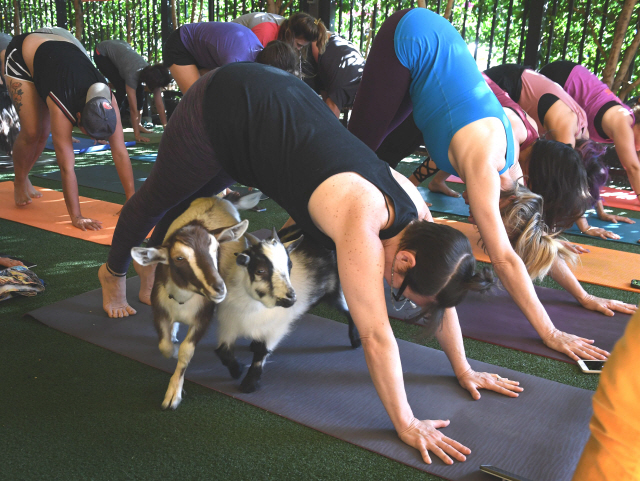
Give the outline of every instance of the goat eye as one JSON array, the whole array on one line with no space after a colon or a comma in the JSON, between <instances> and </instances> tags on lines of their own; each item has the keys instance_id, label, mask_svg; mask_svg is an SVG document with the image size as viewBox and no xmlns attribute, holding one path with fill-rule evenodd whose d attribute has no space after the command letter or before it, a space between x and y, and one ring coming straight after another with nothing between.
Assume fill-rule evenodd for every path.
<instances>
[{"instance_id":1,"label":"goat eye","mask_svg":"<svg viewBox=\"0 0 640 481\"><path fill-rule=\"evenodd\" d=\"M258 269L257 268L256 273L260 275L265 274L266 270L265 272L265 269Z\"/></svg>"},{"instance_id":2,"label":"goat eye","mask_svg":"<svg viewBox=\"0 0 640 481\"><path fill-rule=\"evenodd\" d=\"M176 257L175 260L178 261L184 261L185 259L184 257L180 256L178 257Z\"/></svg>"}]
</instances>

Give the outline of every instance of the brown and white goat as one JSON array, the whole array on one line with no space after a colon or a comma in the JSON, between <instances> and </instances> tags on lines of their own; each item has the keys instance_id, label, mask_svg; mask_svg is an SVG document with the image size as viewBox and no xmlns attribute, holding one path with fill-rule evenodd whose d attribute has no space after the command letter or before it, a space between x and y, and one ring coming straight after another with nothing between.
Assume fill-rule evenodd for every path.
<instances>
[{"instance_id":1,"label":"brown and white goat","mask_svg":"<svg viewBox=\"0 0 640 481\"><path fill-rule=\"evenodd\" d=\"M248 226L248 221L235 220L223 227L214 219L207 217L207 199L197 199L185 213L174 221L168 231L162 246L158 248L132 248L132 256L141 265L157 264L151 299L154 323L159 336L159 348L166 357L178 357L178 362L161 407L176 409L181 402L185 371L194 354L195 347L206 331L212 319L216 305L223 301L227 292L225 284L218 271L218 252L221 245L235 241L243 235ZM177 349L177 322L189 325L186 337ZM260 198L254 194L249 201L253 206Z\"/></svg>"}]
</instances>

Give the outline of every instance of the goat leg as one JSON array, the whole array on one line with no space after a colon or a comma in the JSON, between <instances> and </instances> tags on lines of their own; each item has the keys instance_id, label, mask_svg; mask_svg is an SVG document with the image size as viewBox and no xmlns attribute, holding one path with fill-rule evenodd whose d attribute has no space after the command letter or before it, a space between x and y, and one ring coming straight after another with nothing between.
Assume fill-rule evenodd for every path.
<instances>
[{"instance_id":1,"label":"goat leg","mask_svg":"<svg viewBox=\"0 0 640 481\"><path fill-rule=\"evenodd\" d=\"M250 393L256 391L259 386L259 381L262 375L264 362L266 358L271 352L267 347L265 341L257 341L255 340L251 342L250 349L254 354L251 365L246 375L240 385L240 390L245 393Z\"/></svg>"},{"instance_id":2,"label":"goat leg","mask_svg":"<svg viewBox=\"0 0 640 481\"><path fill-rule=\"evenodd\" d=\"M190 329L185 340L180 345L176 370L172 376L162 405L163 410L169 407L176 410L182 399L182 395L185 371L193 356L195 349L195 343L192 334L193 329Z\"/></svg>"},{"instance_id":3,"label":"goat leg","mask_svg":"<svg viewBox=\"0 0 640 481\"><path fill-rule=\"evenodd\" d=\"M221 361L223 365L227 367L233 379L238 379L241 377L243 370L243 366L239 364L234 355L233 349L226 343L222 343L215 351Z\"/></svg>"}]
</instances>

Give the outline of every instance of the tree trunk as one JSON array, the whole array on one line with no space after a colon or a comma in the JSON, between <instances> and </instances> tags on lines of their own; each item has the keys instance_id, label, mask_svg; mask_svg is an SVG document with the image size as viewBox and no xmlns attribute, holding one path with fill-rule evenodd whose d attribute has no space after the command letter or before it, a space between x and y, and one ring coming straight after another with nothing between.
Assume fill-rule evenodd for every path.
<instances>
[{"instance_id":1,"label":"tree trunk","mask_svg":"<svg viewBox=\"0 0 640 481\"><path fill-rule=\"evenodd\" d=\"M450 21L453 6L454 0L448 0L447 3L445 10L444 17L445 18Z\"/></svg>"},{"instance_id":2,"label":"tree trunk","mask_svg":"<svg viewBox=\"0 0 640 481\"><path fill-rule=\"evenodd\" d=\"M75 35L78 40L82 42L83 32L83 19L82 4L82 0L74 0L75 14L75 26L76 30Z\"/></svg>"},{"instance_id":3,"label":"tree trunk","mask_svg":"<svg viewBox=\"0 0 640 481\"><path fill-rule=\"evenodd\" d=\"M624 0L623 7L615 28L612 45L610 51L602 76L602 81L611 88L613 84L616 69L619 59L622 46L634 8L638 0Z\"/></svg>"},{"instance_id":4,"label":"tree trunk","mask_svg":"<svg viewBox=\"0 0 640 481\"><path fill-rule=\"evenodd\" d=\"M197 0L192 0L192 6L191 4L192 9L190 19L190 23L194 23L195 21L195 15L197 8Z\"/></svg>"},{"instance_id":5,"label":"tree trunk","mask_svg":"<svg viewBox=\"0 0 640 481\"><path fill-rule=\"evenodd\" d=\"M202 22L203 16L203 1L205 0L200 0L199 11L198 21L199 23Z\"/></svg>"},{"instance_id":6,"label":"tree trunk","mask_svg":"<svg viewBox=\"0 0 640 481\"><path fill-rule=\"evenodd\" d=\"M426 4L426 0L418 0L418 2L417 3L419 8L427 8Z\"/></svg>"},{"instance_id":7,"label":"tree trunk","mask_svg":"<svg viewBox=\"0 0 640 481\"><path fill-rule=\"evenodd\" d=\"M179 28L177 15L176 10L176 0L171 0L171 11L173 26L174 31L178 28Z\"/></svg>"},{"instance_id":8,"label":"tree trunk","mask_svg":"<svg viewBox=\"0 0 640 481\"><path fill-rule=\"evenodd\" d=\"M14 12L13 20L14 26L14 36L17 35L21 35L20 14L19 4L18 0L13 0Z\"/></svg>"},{"instance_id":9,"label":"tree trunk","mask_svg":"<svg viewBox=\"0 0 640 481\"><path fill-rule=\"evenodd\" d=\"M625 101L627 96L640 85L640 77L637 79L632 83L628 83L622 87L618 93L618 97L623 101Z\"/></svg>"},{"instance_id":10,"label":"tree trunk","mask_svg":"<svg viewBox=\"0 0 640 481\"><path fill-rule=\"evenodd\" d=\"M126 6L127 10L126 15L126 25L127 39L127 43L131 45L132 43L132 12L134 9L134 2L132 1L130 2L126 2Z\"/></svg>"},{"instance_id":11,"label":"tree trunk","mask_svg":"<svg viewBox=\"0 0 640 481\"><path fill-rule=\"evenodd\" d=\"M629 46L626 50L611 89L615 93L622 85L634 59L640 44L640 28L638 30Z\"/></svg>"},{"instance_id":12,"label":"tree trunk","mask_svg":"<svg viewBox=\"0 0 640 481\"><path fill-rule=\"evenodd\" d=\"M276 0L267 0L266 12L269 13L278 14L279 10L276 4Z\"/></svg>"}]
</instances>

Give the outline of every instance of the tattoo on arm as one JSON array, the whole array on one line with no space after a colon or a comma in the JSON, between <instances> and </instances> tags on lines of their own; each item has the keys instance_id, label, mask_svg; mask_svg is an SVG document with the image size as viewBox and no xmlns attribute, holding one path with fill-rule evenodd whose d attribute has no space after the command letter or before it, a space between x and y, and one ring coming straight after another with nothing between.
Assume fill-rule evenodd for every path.
<instances>
[{"instance_id":1,"label":"tattoo on arm","mask_svg":"<svg viewBox=\"0 0 640 481\"><path fill-rule=\"evenodd\" d=\"M22 83L20 82L12 81L9 88L14 106L18 115L20 115L20 111L22 106L22 97L24 93L21 87Z\"/></svg>"}]
</instances>

